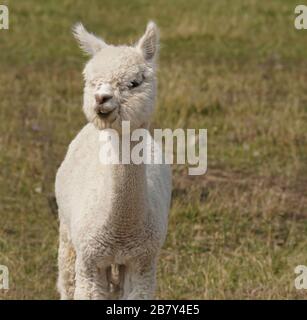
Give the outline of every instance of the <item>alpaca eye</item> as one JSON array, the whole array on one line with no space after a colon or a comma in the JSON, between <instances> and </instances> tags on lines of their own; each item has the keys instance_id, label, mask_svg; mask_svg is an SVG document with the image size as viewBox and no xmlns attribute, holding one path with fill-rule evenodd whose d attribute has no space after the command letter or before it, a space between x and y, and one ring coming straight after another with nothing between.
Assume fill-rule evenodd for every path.
<instances>
[{"instance_id":1,"label":"alpaca eye","mask_svg":"<svg viewBox=\"0 0 307 320\"><path fill-rule=\"evenodd\" d=\"M135 88L139 86L141 83L136 80L132 80L134 81L130 82L129 86L128 84L129 89Z\"/></svg>"}]
</instances>

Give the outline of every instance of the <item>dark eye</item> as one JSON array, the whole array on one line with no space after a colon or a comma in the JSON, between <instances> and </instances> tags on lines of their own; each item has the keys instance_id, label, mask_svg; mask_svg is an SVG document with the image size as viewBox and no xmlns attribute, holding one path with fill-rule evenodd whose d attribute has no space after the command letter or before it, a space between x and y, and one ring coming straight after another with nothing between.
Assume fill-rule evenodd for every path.
<instances>
[{"instance_id":1,"label":"dark eye","mask_svg":"<svg viewBox=\"0 0 307 320\"><path fill-rule=\"evenodd\" d=\"M138 87L141 83L141 82L136 81L138 80L132 80L134 81L130 82L128 86L130 89Z\"/></svg>"}]
</instances>

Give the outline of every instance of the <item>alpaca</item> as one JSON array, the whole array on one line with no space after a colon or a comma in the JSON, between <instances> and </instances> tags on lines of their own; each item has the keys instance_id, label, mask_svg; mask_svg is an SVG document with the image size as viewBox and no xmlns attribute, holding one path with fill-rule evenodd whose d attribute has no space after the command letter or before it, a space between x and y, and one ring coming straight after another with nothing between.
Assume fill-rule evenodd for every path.
<instances>
[{"instance_id":1,"label":"alpaca","mask_svg":"<svg viewBox=\"0 0 307 320\"><path fill-rule=\"evenodd\" d=\"M91 56L83 72L85 80L83 110L89 123L80 131L70 145L66 156L57 173L55 187L56 197L59 209L60 231L58 262L59 272L57 284L61 299L153 299L155 290L157 258L166 236L171 194L171 171L169 165L141 164L102 164L99 160L99 134L105 130L114 129L120 134L122 121L130 121L131 130L139 128L148 128L151 116L153 112L156 93L156 64L159 41L158 29L154 23L150 21L144 34L134 46L115 46L106 44L103 40L86 31L82 24L77 24L74 28L74 34L82 49ZM131 148L135 145L132 141Z\"/></svg>"}]
</instances>

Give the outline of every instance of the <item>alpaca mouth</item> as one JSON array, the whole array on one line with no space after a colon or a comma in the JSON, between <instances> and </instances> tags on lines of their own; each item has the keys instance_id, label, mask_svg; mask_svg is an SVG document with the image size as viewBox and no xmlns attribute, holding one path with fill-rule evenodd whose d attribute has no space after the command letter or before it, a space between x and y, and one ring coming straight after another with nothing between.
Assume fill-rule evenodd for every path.
<instances>
[{"instance_id":1,"label":"alpaca mouth","mask_svg":"<svg viewBox=\"0 0 307 320\"><path fill-rule=\"evenodd\" d=\"M116 120L117 116L117 111L116 109L106 113L102 112L97 112L97 115L99 119L105 121L103 122L112 123Z\"/></svg>"},{"instance_id":2,"label":"alpaca mouth","mask_svg":"<svg viewBox=\"0 0 307 320\"><path fill-rule=\"evenodd\" d=\"M98 117L102 119L107 119L110 115L112 112L105 113L99 112L97 112Z\"/></svg>"}]
</instances>

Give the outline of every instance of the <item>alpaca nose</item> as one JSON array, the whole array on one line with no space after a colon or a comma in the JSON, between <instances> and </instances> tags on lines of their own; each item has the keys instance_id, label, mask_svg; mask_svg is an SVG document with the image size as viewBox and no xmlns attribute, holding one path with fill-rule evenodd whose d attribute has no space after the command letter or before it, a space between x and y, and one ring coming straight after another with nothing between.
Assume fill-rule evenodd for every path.
<instances>
[{"instance_id":1,"label":"alpaca nose","mask_svg":"<svg viewBox=\"0 0 307 320\"><path fill-rule=\"evenodd\" d=\"M103 104L111 99L112 99L113 95L109 94L97 94L99 93L95 94L95 99L98 105L102 105Z\"/></svg>"}]
</instances>

